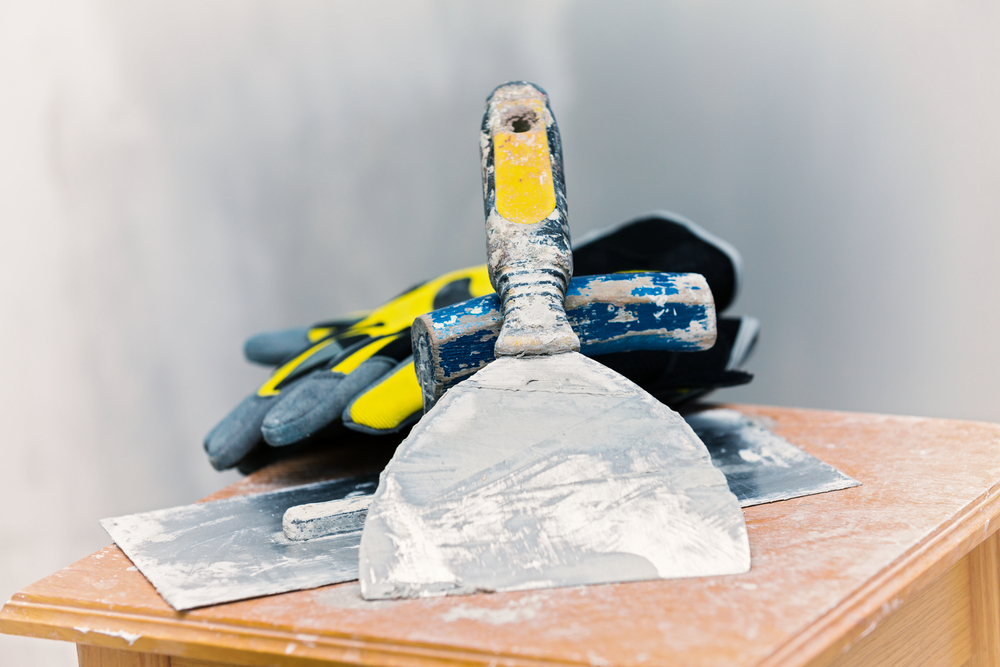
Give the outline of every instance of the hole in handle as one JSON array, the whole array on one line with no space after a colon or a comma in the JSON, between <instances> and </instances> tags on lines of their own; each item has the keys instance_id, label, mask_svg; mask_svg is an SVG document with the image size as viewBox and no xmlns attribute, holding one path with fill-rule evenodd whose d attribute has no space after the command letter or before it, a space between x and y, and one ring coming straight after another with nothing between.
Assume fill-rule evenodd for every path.
<instances>
[{"instance_id":1,"label":"hole in handle","mask_svg":"<svg viewBox=\"0 0 1000 667\"><path fill-rule=\"evenodd\" d=\"M524 133L536 129L540 119L537 113L532 109L524 107L517 107L507 110L502 126L509 131L516 133Z\"/></svg>"},{"instance_id":2,"label":"hole in handle","mask_svg":"<svg viewBox=\"0 0 1000 667\"><path fill-rule=\"evenodd\" d=\"M511 127L514 133L521 133L529 131L531 128L531 122L524 118L514 118L511 123Z\"/></svg>"}]
</instances>

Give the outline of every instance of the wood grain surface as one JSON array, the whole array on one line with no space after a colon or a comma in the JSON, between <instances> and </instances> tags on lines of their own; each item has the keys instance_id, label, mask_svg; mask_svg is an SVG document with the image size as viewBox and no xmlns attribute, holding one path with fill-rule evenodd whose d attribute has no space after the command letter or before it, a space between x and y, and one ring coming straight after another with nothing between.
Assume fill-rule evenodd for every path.
<instances>
[{"instance_id":1,"label":"wood grain surface","mask_svg":"<svg viewBox=\"0 0 1000 667\"><path fill-rule=\"evenodd\" d=\"M969 559L970 583L971 635L973 650L973 667L987 667L1000 665L1000 532L995 532L971 553Z\"/></svg>"},{"instance_id":2,"label":"wood grain surface","mask_svg":"<svg viewBox=\"0 0 1000 667\"><path fill-rule=\"evenodd\" d=\"M109 660L138 651L177 656L172 665L208 663L313 665L324 661L371 665L491 664L500 665L850 665L878 638L904 631L895 651L924 656L939 650L958 660L971 667L996 663L998 604L998 529L1000 517L1000 424L749 406L731 406L766 421L777 434L862 482L861 487L749 508L745 510L754 565L747 575L595 586L424 600L364 602L355 582L177 613L164 603L116 546L108 547L22 590L0 611L0 631L70 641L112 649ZM376 468L387 451L359 453L338 449L271 466L213 497L266 490ZM923 633L905 635L921 619L952 634L922 646ZM961 609L966 599L972 615L963 622Z\"/></svg>"}]
</instances>

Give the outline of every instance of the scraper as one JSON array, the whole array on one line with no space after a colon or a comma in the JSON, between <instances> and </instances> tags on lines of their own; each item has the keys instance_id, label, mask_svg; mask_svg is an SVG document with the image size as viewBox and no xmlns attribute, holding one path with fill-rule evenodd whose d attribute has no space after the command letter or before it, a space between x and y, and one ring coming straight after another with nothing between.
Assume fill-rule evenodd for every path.
<instances>
[{"instance_id":1,"label":"scraper","mask_svg":"<svg viewBox=\"0 0 1000 667\"><path fill-rule=\"evenodd\" d=\"M749 546L742 511L723 474L712 465L708 450L682 418L627 379L578 353L580 342L567 321L563 301L572 270L560 137L546 94L532 83L516 82L498 87L488 100L480 137L490 278L501 300L504 319L495 347L496 361L446 392L414 428L383 471L364 526L359 553L360 590L366 599L415 597L681 577L739 574L750 570Z\"/></svg>"}]
</instances>

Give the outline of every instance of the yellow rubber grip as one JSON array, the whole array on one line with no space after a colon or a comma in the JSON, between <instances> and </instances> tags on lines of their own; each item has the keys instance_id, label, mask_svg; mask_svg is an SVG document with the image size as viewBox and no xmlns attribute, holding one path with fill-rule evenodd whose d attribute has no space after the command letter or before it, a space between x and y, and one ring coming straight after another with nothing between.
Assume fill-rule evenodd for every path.
<instances>
[{"instance_id":1,"label":"yellow rubber grip","mask_svg":"<svg viewBox=\"0 0 1000 667\"><path fill-rule=\"evenodd\" d=\"M513 127L514 131L503 129L493 133L494 161L494 181L496 196L495 206L498 213L507 220L521 224L534 224L543 220L551 214L556 206L556 200L545 120L545 108L540 100L519 100L514 104L502 105L500 113L504 114L503 106L518 107L506 111L518 114L512 122L504 125Z\"/></svg>"}]
</instances>

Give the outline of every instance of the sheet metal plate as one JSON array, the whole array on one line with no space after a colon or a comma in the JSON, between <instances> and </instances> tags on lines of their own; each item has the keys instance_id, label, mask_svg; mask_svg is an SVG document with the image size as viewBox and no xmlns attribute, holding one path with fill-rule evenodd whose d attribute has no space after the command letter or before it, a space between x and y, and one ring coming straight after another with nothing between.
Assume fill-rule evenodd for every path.
<instances>
[{"instance_id":1,"label":"sheet metal plate","mask_svg":"<svg viewBox=\"0 0 1000 667\"><path fill-rule=\"evenodd\" d=\"M292 506L374 493L378 483L378 475L362 476L101 520L102 526L169 604L178 610L313 587L356 579L361 531L305 541L289 541L281 531L284 511Z\"/></svg>"}]
</instances>

